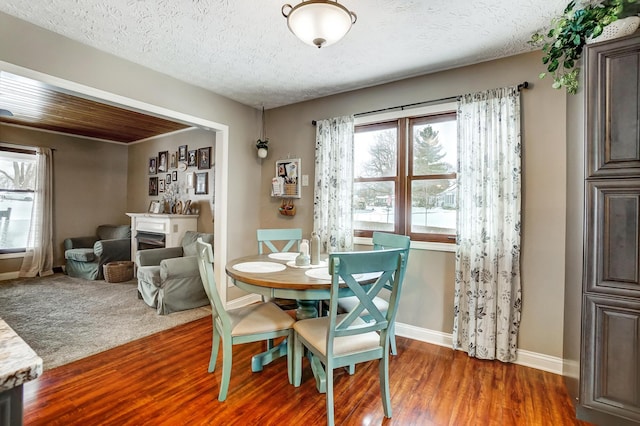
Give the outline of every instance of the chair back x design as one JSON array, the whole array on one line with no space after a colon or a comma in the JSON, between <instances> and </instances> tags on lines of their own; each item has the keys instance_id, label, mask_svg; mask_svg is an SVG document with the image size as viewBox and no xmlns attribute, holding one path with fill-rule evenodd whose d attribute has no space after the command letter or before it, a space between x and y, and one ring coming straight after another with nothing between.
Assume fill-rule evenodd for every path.
<instances>
[{"instance_id":1,"label":"chair back x design","mask_svg":"<svg viewBox=\"0 0 640 426\"><path fill-rule=\"evenodd\" d=\"M213 264L213 252L211 244L203 242L200 237L196 243L198 264L203 284L212 306L212 317L213 327L212 348L208 371L214 372L220 343L222 339L223 349L223 368L218 400L222 402L226 399L230 380L232 364L232 345L260 341L265 341L279 337L287 337L289 342L293 341L293 318L272 303L257 303L227 311L216 287ZM292 351L290 343L287 348L287 362L289 382L292 383ZM262 365L252 359L252 371L262 371Z\"/></svg>"},{"instance_id":2,"label":"chair back x design","mask_svg":"<svg viewBox=\"0 0 640 426\"><path fill-rule=\"evenodd\" d=\"M299 387L301 380L301 364L305 347L326 366L326 387L327 421L329 425L334 425L333 374L334 369L372 360L379 359L379 375L384 413L386 417L391 417L388 369L389 345L388 330L395 317L402 284L402 272L406 259L405 249L385 249L369 251L332 253L329 258L329 270L332 276L328 316L297 321L294 326L295 334L294 363L294 385ZM339 293L344 292L346 286L358 301L351 311L345 314L338 314ZM388 309L383 313L375 304L374 299L390 282L391 292ZM377 276L373 284L362 284L358 281ZM366 309L370 320L366 323L361 316Z\"/></svg>"},{"instance_id":3,"label":"chair back x design","mask_svg":"<svg viewBox=\"0 0 640 426\"><path fill-rule=\"evenodd\" d=\"M302 228L295 228L291 229L257 229L258 253L263 255L263 246L265 246L273 253L290 251L295 246L296 251L300 251L300 245L302 238ZM283 247L280 249L272 243L277 241L278 242L285 242Z\"/></svg>"},{"instance_id":4,"label":"chair back x design","mask_svg":"<svg viewBox=\"0 0 640 426\"><path fill-rule=\"evenodd\" d=\"M373 234L372 242L375 250L396 248L405 250L405 261L401 273L400 278L403 282L409 255L410 241L409 236L380 232L375 231ZM339 307L342 311L349 312L353 310L357 302L356 298L352 296L348 296L340 299L338 303ZM390 339L391 351L393 355L397 355L397 348L395 334L395 321L391 326L388 334ZM388 308L388 301L384 298L379 296L374 299L374 303L380 311L385 312ZM370 320L368 311L364 311L361 316L366 320ZM390 291L392 286L390 282L386 282L384 287Z\"/></svg>"}]
</instances>

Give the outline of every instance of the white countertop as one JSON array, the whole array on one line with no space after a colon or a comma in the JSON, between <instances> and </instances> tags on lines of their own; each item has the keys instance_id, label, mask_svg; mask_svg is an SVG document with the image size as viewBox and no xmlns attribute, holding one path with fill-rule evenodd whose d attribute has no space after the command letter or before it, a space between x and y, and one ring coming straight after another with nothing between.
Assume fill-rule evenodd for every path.
<instances>
[{"instance_id":1,"label":"white countertop","mask_svg":"<svg viewBox=\"0 0 640 426\"><path fill-rule=\"evenodd\" d=\"M23 341L7 323L0 318L0 392L8 390L27 382L35 379L41 375L43 371L43 364L42 360L28 344Z\"/></svg>"}]
</instances>

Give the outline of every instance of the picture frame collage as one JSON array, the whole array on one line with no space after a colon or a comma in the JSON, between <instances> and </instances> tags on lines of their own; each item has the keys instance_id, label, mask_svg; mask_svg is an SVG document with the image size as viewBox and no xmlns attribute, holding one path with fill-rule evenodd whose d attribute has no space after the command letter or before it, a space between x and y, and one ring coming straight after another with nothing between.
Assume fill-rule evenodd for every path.
<instances>
[{"instance_id":1,"label":"picture frame collage","mask_svg":"<svg viewBox=\"0 0 640 426\"><path fill-rule=\"evenodd\" d=\"M209 176L206 170L210 170L213 164L212 159L212 147L204 147L193 149L189 149L188 145L179 145L177 152L164 151L160 151L157 156L150 157L148 163L148 172L149 176L148 189L148 195L152 197L161 195L170 189L170 185L177 184L189 173L193 173L193 179L188 179L192 185L186 185L194 188L194 195L207 195L209 190L208 185ZM158 200L152 200L148 209L149 213L162 213L164 208L162 201ZM188 168L197 168L198 172L189 172Z\"/></svg>"}]
</instances>

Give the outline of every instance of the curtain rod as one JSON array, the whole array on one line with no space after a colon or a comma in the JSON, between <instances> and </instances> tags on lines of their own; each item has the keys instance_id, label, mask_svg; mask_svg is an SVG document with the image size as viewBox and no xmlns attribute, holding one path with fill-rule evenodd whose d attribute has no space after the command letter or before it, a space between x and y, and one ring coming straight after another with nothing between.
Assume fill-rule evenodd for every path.
<instances>
[{"instance_id":1,"label":"curtain rod","mask_svg":"<svg viewBox=\"0 0 640 426\"><path fill-rule=\"evenodd\" d=\"M364 112L354 114L354 117L357 117L376 113L394 110L398 109L403 110L406 108L410 108L422 105L440 103L447 101L458 100L462 95L453 96L432 100L424 101L408 104L385 108ZM517 90L519 91L529 88L529 83L525 81L517 85ZM312 119L312 125L316 126L317 121Z\"/></svg>"}]
</instances>

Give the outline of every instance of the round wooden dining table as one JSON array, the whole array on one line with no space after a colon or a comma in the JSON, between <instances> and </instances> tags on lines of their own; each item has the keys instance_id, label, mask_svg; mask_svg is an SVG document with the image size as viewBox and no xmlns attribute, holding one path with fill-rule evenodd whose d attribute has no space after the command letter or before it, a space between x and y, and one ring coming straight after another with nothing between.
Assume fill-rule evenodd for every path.
<instances>
[{"instance_id":1,"label":"round wooden dining table","mask_svg":"<svg viewBox=\"0 0 640 426\"><path fill-rule=\"evenodd\" d=\"M280 298L296 300L298 305L296 312L297 320L318 317L317 305L319 301L330 299L331 280L326 259L321 260L321 265L308 267L294 267L296 253L270 253L272 254L253 255L235 259L226 264L226 273L237 287L248 292L259 294L271 298ZM339 297L352 295L351 291L345 286Z\"/></svg>"},{"instance_id":2,"label":"round wooden dining table","mask_svg":"<svg viewBox=\"0 0 640 426\"><path fill-rule=\"evenodd\" d=\"M248 256L232 260L225 267L226 273L237 287L248 292L259 294L264 296L296 300L298 307L296 311L297 320L318 317L318 301L330 300L331 278L328 271L327 259L323 257L321 265L306 267L295 267L295 257L298 253L274 253ZM262 367L277 358L286 355L286 340L279 345L253 357L252 362L252 371L260 371ZM310 356L310 362L316 382L317 390L322 393L326 392L326 375L323 367L318 359ZM359 282L366 284L375 281L377 276L368 277L364 275ZM354 295L346 286L340 290L340 297Z\"/></svg>"}]
</instances>

